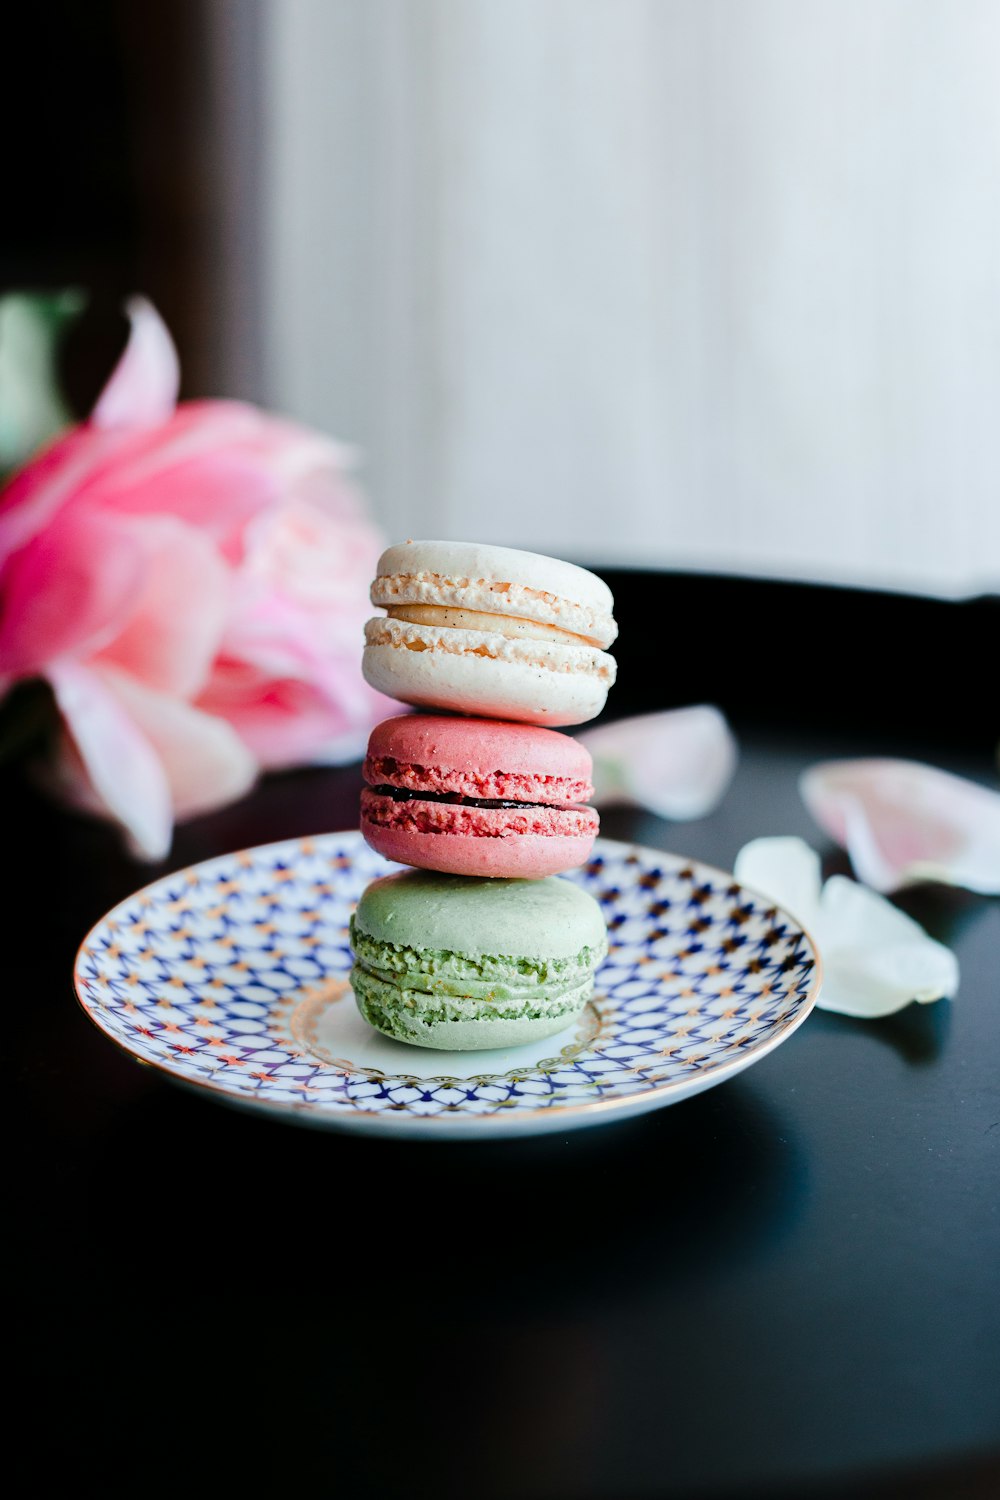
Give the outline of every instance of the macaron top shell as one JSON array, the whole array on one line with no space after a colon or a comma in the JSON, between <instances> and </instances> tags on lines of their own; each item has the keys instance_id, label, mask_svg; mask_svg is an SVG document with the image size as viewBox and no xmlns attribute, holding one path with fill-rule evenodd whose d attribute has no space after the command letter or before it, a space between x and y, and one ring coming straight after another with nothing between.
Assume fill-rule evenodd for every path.
<instances>
[{"instance_id":1,"label":"macaron top shell","mask_svg":"<svg viewBox=\"0 0 1000 1500\"><path fill-rule=\"evenodd\" d=\"M592 764L589 752L570 736L523 723L428 714L394 716L375 727L370 737L364 771L368 784L443 791L476 798L517 797L524 800L555 803L582 802L592 795Z\"/></svg>"},{"instance_id":2,"label":"macaron top shell","mask_svg":"<svg viewBox=\"0 0 1000 1500\"><path fill-rule=\"evenodd\" d=\"M444 950L476 958L491 954L536 960L574 957L584 948L602 953L608 940L601 908L582 888L560 878L492 880L411 870L380 878L365 888L354 915L356 929L377 941L405 948Z\"/></svg>"},{"instance_id":3,"label":"macaron top shell","mask_svg":"<svg viewBox=\"0 0 1000 1500\"><path fill-rule=\"evenodd\" d=\"M411 541L388 548L380 559L371 592L371 603L390 610L411 607L466 612L529 622L579 638L581 643L604 649L616 639L617 627L613 618L613 595L601 578L577 565L531 552L479 543L439 541ZM462 621L454 618L429 619L427 623L461 628Z\"/></svg>"}]
</instances>

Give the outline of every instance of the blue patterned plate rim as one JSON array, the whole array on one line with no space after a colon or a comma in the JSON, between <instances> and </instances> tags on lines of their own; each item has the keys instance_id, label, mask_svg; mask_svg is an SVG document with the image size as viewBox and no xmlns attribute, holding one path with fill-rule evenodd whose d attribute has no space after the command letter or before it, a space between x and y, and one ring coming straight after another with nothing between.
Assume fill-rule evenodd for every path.
<instances>
[{"instance_id":1,"label":"blue patterned plate rim","mask_svg":"<svg viewBox=\"0 0 1000 1500\"><path fill-rule=\"evenodd\" d=\"M585 1123L671 1103L730 1078L774 1049L805 1021L821 989L819 950L804 927L779 905L702 860L599 838L589 863L565 876L592 891L606 912L612 951L598 975L596 997L579 1027L534 1047L535 1057L502 1055L503 1066L463 1072L464 1053L448 1054L452 1072L419 1072L419 1057L443 1057L379 1039L354 1012L335 1005L349 989L346 919L367 881L396 868L370 850L356 830L279 841L224 854L160 877L108 910L81 943L73 973L77 999L90 1020L127 1055L223 1102L305 1124L403 1134L478 1134L502 1122L513 1134ZM323 1043L318 1031L331 1015L381 1046L412 1054L416 1071L348 1061ZM243 905L270 915L269 922L227 908Z\"/></svg>"}]
</instances>

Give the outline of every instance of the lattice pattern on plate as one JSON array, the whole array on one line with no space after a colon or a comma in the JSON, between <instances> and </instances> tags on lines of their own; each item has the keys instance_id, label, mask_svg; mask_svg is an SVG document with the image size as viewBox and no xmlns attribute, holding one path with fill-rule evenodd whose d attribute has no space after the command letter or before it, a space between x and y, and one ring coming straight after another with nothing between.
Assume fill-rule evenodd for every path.
<instances>
[{"instance_id":1,"label":"lattice pattern on plate","mask_svg":"<svg viewBox=\"0 0 1000 1500\"><path fill-rule=\"evenodd\" d=\"M809 939L791 917L707 866L646 849L599 840L593 861L570 876L602 902L612 948L598 975L595 1003L580 1027L493 1073L491 1054L479 1054L474 1076L464 1076L459 1054L448 1055L448 1073L421 1069L441 1056L389 1043L391 1062L344 1055L323 1040L323 1017L331 1006L354 1007L346 980L351 963L346 923L367 881L392 868L352 832L266 846L225 856L165 878L116 907L89 935L78 956L76 979L80 1002L98 1026L136 1057L162 1067L178 1081L218 1091L232 1102L334 1125L359 1117L477 1117L573 1110L649 1094L689 1093L691 1077L720 1079L771 1047L801 1020L815 997L816 957Z\"/></svg>"}]
</instances>

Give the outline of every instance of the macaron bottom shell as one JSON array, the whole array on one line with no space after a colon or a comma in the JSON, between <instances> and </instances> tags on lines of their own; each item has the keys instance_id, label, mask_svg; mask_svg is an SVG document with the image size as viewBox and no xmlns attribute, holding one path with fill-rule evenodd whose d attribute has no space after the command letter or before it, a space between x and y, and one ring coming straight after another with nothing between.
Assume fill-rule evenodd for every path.
<instances>
[{"instance_id":1,"label":"macaron bottom shell","mask_svg":"<svg viewBox=\"0 0 1000 1500\"><path fill-rule=\"evenodd\" d=\"M583 837L523 834L502 838L480 838L464 835L434 834L374 825L362 820L362 831L366 841L373 849L395 863L458 875L491 878L541 878L579 867L587 860L594 843L594 834Z\"/></svg>"},{"instance_id":2,"label":"macaron bottom shell","mask_svg":"<svg viewBox=\"0 0 1000 1500\"><path fill-rule=\"evenodd\" d=\"M459 875L493 878L539 878L583 865L590 854L599 824L597 813L589 807L514 806L482 807L459 801L443 802L415 798L402 802L368 788L362 795L361 829L367 843L386 858L402 864Z\"/></svg>"},{"instance_id":3,"label":"macaron bottom shell","mask_svg":"<svg viewBox=\"0 0 1000 1500\"><path fill-rule=\"evenodd\" d=\"M571 1025L580 1016L593 992L593 977L554 996L537 993L519 1000L511 998L495 1002L483 998L434 995L422 990L411 990L381 978L356 963L349 976L358 1007L365 1020L382 1034L411 1045L454 1051L515 1047L556 1034Z\"/></svg>"},{"instance_id":4,"label":"macaron bottom shell","mask_svg":"<svg viewBox=\"0 0 1000 1500\"><path fill-rule=\"evenodd\" d=\"M421 708L441 708L464 714L559 728L588 721L600 714L615 676L615 659L601 651L584 646L553 645L479 632L428 628L389 619L368 622L362 668L369 685L391 697Z\"/></svg>"}]
</instances>

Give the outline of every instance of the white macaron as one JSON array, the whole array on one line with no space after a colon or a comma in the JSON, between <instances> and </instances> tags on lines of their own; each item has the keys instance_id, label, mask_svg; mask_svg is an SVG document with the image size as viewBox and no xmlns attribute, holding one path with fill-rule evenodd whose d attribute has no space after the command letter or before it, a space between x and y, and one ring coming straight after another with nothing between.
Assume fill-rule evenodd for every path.
<instances>
[{"instance_id":1,"label":"white macaron","mask_svg":"<svg viewBox=\"0 0 1000 1500\"><path fill-rule=\"evenodd\" d=\"M584 723L600 713L616 674L616 662L605 650L617 636L611 592L599 577L573 564L524 551L476 543L415 540L389 548L381 557L371 592L372 603L388 612L366 623L363 668L365 679L382 693L419 707L437 707L467 714L552 726Z\"/></svg>"}]
</instances>

